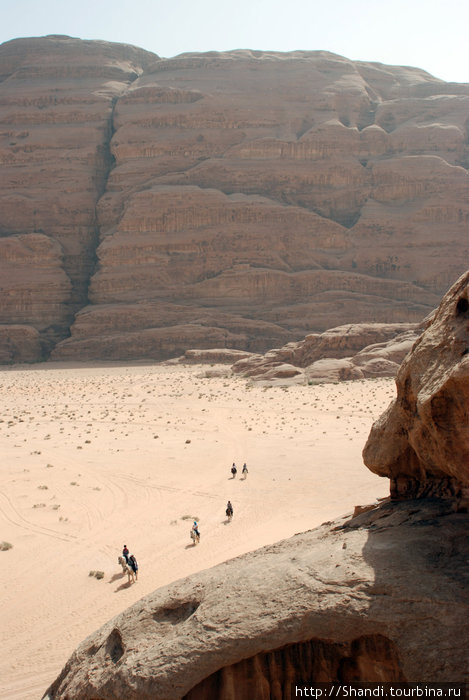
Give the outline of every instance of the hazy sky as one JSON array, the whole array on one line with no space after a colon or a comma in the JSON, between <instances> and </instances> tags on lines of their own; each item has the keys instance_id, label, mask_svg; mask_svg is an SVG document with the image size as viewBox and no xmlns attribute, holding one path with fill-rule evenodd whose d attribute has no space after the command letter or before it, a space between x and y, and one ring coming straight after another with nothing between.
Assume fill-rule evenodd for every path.
<instances>
[{"instance_id":1,"label":"hazy sky","mask_svg":"<svg viewBox=\"0 0 469 700\"><path fill-rule=\"evenodd\" d=\"M187 51L227 50L241 48L286 51L298 49L309 50L327 50L355 59L419 67L446 81L469 82L469 0L231 0L93 0L0 0L0 43L17 37L65 34L86 39L99 39L134 44L166 58Z\"/></svg>"}]
</instances>

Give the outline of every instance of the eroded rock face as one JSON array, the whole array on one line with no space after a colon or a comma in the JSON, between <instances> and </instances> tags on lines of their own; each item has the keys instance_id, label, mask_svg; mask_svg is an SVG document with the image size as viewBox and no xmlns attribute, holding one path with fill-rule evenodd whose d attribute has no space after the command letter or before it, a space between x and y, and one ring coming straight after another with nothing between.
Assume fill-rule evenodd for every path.
<instances>
[{"instance_id":1,"label":"eroded rock face","mask_svg":"<svg viewBox=\"0 0 469 700\"><path fill-rule=\"evenodd\" d=\"M11 328L10 336L17 339L19 353L29 355L26 346L23 352L21 337L15 329L17 325L27 326L31 332L37 331L43 341L44 348L53 346L73 317L70 310L71 281L64 269L64 261L63 250L59 242L48 236L38 233L9 235L0 239L0 276L2 291L0 295L0 323ZM26 344L31 347L25 338Z\"/></svg>"},{"instance_id":2,"label":"eroded rock face","mask_svg":"<svg viewBox=\"0 0 469 700\"><path fill-rule=\"evenodd\" d=\"M298 382L334 382L375 377L392 377L396 375L400 364L421 333L422 324L373 324L350 324L327 330L321 334L309 334L304 340L290 343L279 349L273 349L263 355L254 354L235 363L232 368L235 373L255 380L266 381L292 377Z\"/></svg>"},{"instance_id":3,"label":"eroded rock face","mask_svg":"<svg viewBox=\"0 0 469 700\"><path fill-rule=\"evenodd\" d=\"M16 325L11 324L4 326L0 326L0 363L23 363L36 362L40 359L46 359L46 353L38 331L30 326Z\"/></svg>"},{"instance_id":4,"label":"eroded rock face","mask_svg":"<svg viewBox=\"0 0 469 700\"><path fill-rule=\"evenodd\" d=\"M316 683L338 681L346 683L365 679L369 682L403 682L405 678L400 667L400 660L394 644L384 636L378 634L360 637L348 643L333 643L316 639L289 645L275 651L261 653L228 667L223 668L205 679L185 695L183 700L244 700L249 697L258 700L270 700L276 698L289 697L288 690L294 698L296 687L311 687L313 678Z\"/></svg>"},{"instance_id":5,"label":"eroded rock face","mask_svg":"<svg viewBox=\"0 0 469 700\"><path fill-rule=\"evenodd\" d=\"M40 334L41 346L33 360L42 359L58 341L69 335L75 312L87 303L89 279L94 269L98 232L95 207L105 188L112 157L109 151L114 101L157 56L133 47L102 42L89 42L62 36L53 36L40 39L18 39L0 45L0 190L2 201L0 224L0 322L4 324L25 324Z\"/></svg>"},{"instance_id":6,"label":"eroded rock face","mask_svg":"<svg viewBox=\"0 0 469 700\"><path fill-rule=\"evenodd\" d=\"M373 427L363 452L364 462L374 473L391 478L391 494L396 498L413 498L417 496L456 496L469 502L469 328L469 272L462 275L445 296L428 326L402 364L396 379L397 397Z\"/></svg>"},{"instance_id":7,"label":"eroded rock face","mask_svg":"<svg viewBox=\"0 0 469 700\"><path fill-rule=\"evenodd\" d=\"M467 513L455 514L444 502L385 502L355 517L350 516L242 556L159 589L107 623L79 646L44 698L75 700L177 700L237 700L288 697L296 682L347 681L386 681L467 682L469 678L469 633Z\"/></svg>"},{"instance_id":8,"label":"eroded rock face","mask_svg":"<svg viewBox=\"0 0 469 700\"><path fill-rule=\"evenodd\" d=\"M55 359L132 359L140 357L163 359L194 347L193 328L198 325L197 348L223 347L262 352L310 333L351 322L418 322L432 309L452 281L465 269L468 260L467 227L469 220L468 133L469 85L447 84L417 69L353 62L325 51L281 53L249 51L184 55L166 60L134 47L53 36L12 41L0 46L0 166L2 203L1 236L42 234L60 244L62 258L57 285L65 273L70 285L47 332L39 315L31 324L54 350ZM4 323L18 323L14 312Z\"/></svg>"}]
</instances>

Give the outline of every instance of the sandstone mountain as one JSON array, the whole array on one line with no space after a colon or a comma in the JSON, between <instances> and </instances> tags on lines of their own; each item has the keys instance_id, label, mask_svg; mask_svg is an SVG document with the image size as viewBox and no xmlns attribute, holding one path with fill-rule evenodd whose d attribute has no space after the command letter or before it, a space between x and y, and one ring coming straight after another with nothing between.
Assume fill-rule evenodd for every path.
<instances>
[{"instance_id":1,"label":"sandstone mountain","mask_svg":"<svg viewBox=\"0 0 469 700\"><path fill-rule=\"evenodd\" d=\"M223 347L260 352L346 322L419 322L467 265L469 209L469 84L448 84L418 69L352 61L324 51L282 53L251 51L183 55L167 60L132 46L53 36L10 41L0 46L0 186L2 201L0 225L0 361L35 360L52 356L58 359L122 359L175 357L190 347Z\"/></svg>"}]
</instances>

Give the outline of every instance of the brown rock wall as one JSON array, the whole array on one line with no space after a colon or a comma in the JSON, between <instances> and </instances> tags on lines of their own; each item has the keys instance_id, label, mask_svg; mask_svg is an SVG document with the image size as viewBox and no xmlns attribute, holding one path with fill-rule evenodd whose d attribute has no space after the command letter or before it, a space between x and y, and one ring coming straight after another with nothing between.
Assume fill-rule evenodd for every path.
<instances>
[{"instance_id":1,"label":"brown rock wall","mask_svg":"<svg viewBox=\"0 0 469 700\"><path fill-rule=\"evenodd\" d=\"M315 683L327 683L336 682L345 683L363 681L374 683L381 682L402 682L406 680L400 667L400 662L396 647L390 640L380 635L371 635L356 639L352 642L339 644L320 640L314 640L290 645L272 652L262 653L233 665L221 669L205 679L186 694L182 700L244 700L249 697L258 700L270 700L274 698L297 697L296 687L303 691L305 687L309 694L313 678Z\"/></svg>"},{"instance_id":2,"label":"brown rock wall","mask_svg":"<svg viewBox=\"0 0 469 700\"><path fill-rule=\"evenodd\" d=\"M10 324L5 326L0 325L0 363L23 363L36 362L46 358L46 349L41 341L39 333L34 327Z\"/></svg>"},{"instance_id":3,"label":"brown rock wall","mask_svg":"<svg viewBox=\"0 0 469 700\"><path fill-rule=\"evenodd\" d=\"M37 233L13 235L0 239L0 324L13 324L12 337L16 337L15 346L21 344L16 325L27 325L39 332L45 342L44 348L52 346L66 331L72 319L69 304L71 283L64 269L64 256L60 244L47 236ZM37 350L37 359L43 358L39 342L35 338L31 346L29 335L25 335L24 356L31 360L33 345ZM21 348L14 352L22 356ZM5 327L4 332L9 336Z\"/></svg>"},{"instance_id":4,"label":"brown rock wall","mask_svg":"<svg viewBox=\"0 0 469 700\"><path fill-rule=\"evenodd\" d=\"M278 325L223 312L216 309L177 305L166 302L143 303L88 306L78 313L72 329L72 336L58 345L52 353L52 358L62 360L75 358L80 355L94 358L131 359L136 346L140 348L139 356L156 359L164 359L182 355L188 347L211 348L232 347L256 352L263 351L275 345L282 345L290 338L290 334Z\"/></svg>"},{"instance_id":5,"label":"brown rock wall","mask_svg":"<svg viewBox=\"0 0 469 700\"><path fill-rule=\"evenodd\" d=\"M111 161L108 146L112 125L113 100L134 80L153 56L135 48L54 36L41 39L22 39L3 44L0 48L0 71L4 77L0 87L0 166L2 205L0 224L0 243L3 250L20 238L29 252L39 235L61 251L61 262L48 272L47 289L38 289L39 277L45 274L37 269L30 253L21 270L8 262L8 298L2 301L3 312L1 318L3 323L30 322L48 342L56 342L68 335L74 312L86 302L89 278L94 267L97 230L95 206L104 188ZM54 327L54 333L44 330L48 326Z\"/></svg>"},{"instance_id":6,"label":"brown rock wall","mask_svg":"<svg viewBox=\"0 0 469 700\"><path fill-rule=\"evenodd\" d=\"M165 302L211 308L276 326L291 339L349 321L413 321L426 315L451 281L466 268L469 209L468 85L446 84L417 69L354 62L327 52L272 52L242 51L187 55L164 60L134 47L55 36L9 42L0 46L0 174L2 178L2 211L0 236L41 233L61 243L63 268L70 281L66 324L57 318L63 338L70 333L71 314L89 305Z\"/></svg>"}]
</instances>

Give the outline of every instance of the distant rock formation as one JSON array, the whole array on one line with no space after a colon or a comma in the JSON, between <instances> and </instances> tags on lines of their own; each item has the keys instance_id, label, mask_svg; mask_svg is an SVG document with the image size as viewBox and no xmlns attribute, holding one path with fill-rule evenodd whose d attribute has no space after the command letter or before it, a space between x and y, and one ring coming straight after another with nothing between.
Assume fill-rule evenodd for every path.
<instances>
[{"instance_id":1,"label":"distant rock formation","mask_svg":"<svg viewBox=\"0 0 469 700\"><path fill-rule=\"evenodd\" d=\"M232 367L233 373L259 381L293 380L297 383L335 382L374 377L394 377L397 373L400 364L419 336L423 328L422 324L370 324L350 324L330 329L320 334L309 334L304 340L290 343L279 349L273 349L263 355L255 354L239 360Z\"/></svg>"},{"instance_id":2,"label":"distant rock formation","mask_svg":"<svg viewBox=\"0 0 469 700\"><path fill-rule=\"evenodd\" d=\"M469 273L465 272L444 297L432 320L400 367L397 377L397 397L373 427L363 452L365 463L374 473L391 478L391 496L397 499L430 496L457 498L469 506Z\"/></svg>"},{"instance_id":3,"label":"distant rock formation","mask_svg":"<svg viewBox=\"0 0 469 700\"><path fill-rule=\"evenodd\" d=\"M21 359L23 335L13 328L22 325L39 334L36 360L52 354L55 359L163 359L179 355L189 348L225 347L260 352L343 323L421 321L467 264L469 208L469 84L447 84L418 69L352 61L327 52L276 52L244 51L183 55L167 60L132 46L54 36L35 39L19 39L0 45L0 189L2 200L0 227L0 358ZM31 357L31 343L24 346L24 359Z\"/></svg>"},{"instance_id":4,"label":"distant rock formation","mask_svg":"<svg viewBox=\"0 0 469 700\"><path fill-rule=\"evenodd\" d=\"M328 681L344 682L355 681L469 682L468 515L452 513L450 504L422 500L418 502L385 503L355 517L349 516L240 557L158 589L104 625L80 645L44 696L49 700L121 700L125 699L146 700L259 700L295 696L295 687Z\"/></svg>"}]
</instances>

